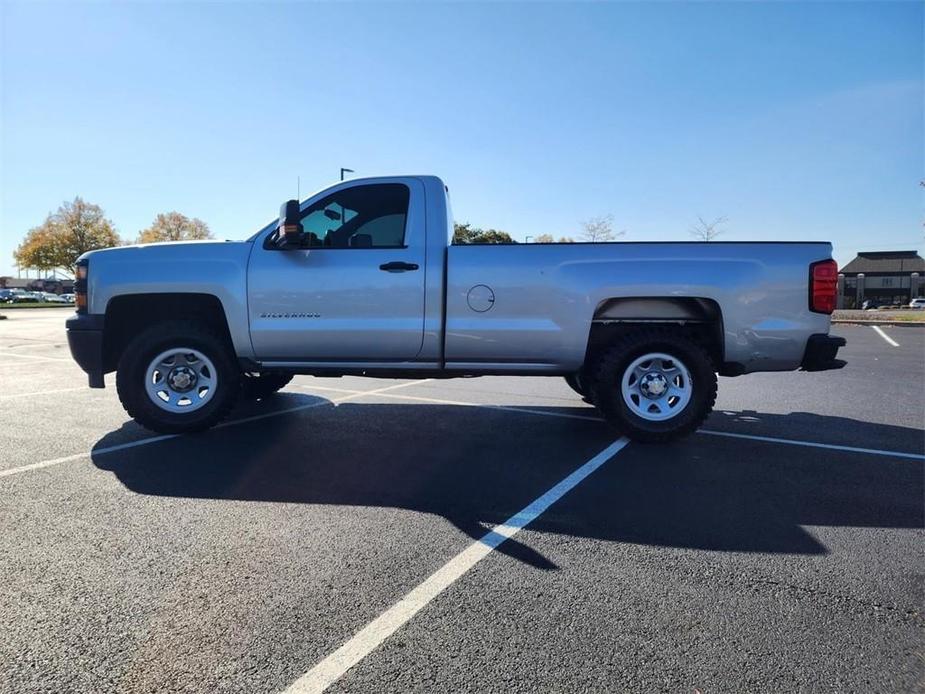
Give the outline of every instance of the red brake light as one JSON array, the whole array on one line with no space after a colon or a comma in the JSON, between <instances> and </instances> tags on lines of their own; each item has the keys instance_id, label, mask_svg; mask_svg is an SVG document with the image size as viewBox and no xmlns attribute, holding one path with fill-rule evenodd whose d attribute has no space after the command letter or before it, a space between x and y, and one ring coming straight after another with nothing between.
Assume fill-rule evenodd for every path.
<instances>
[{"instance_id":1,"label":"red brake light","mask_svg":"<svg viewBox=\"0 0 925 694\"><path fill-rule=\"evenodd\" d=\"M826 260L814 263L810 267L810 310L814 312L830 314L835 310L836 305L838 269L835 260Z\"/></svg>"}]
</instances>

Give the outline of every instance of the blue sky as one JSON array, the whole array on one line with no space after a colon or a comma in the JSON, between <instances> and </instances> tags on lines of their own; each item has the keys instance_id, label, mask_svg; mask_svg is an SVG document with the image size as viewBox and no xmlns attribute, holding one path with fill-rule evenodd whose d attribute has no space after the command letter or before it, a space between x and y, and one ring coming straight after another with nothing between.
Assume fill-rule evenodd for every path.
<instances>
[{"instance_id":1,"label":"blue sky","mask_svg":"<svg viewBox=\"0 0 925 694\"><path fill-rule=\"evenodd\" d=\"M832 240L842 265L858 250L923 248L923 40L923 3L834 3L303 4L3 3L2 12L2 132L0 136L0 274L11 273L13 249L24 234L64 200L79 195L102 206L124 236L132 238L160 212L174 210L206 220L219 237L244 238L272 218L301 178L303 196L336 180L341 165L360 174L436 173L449 184L457 220L506 230L519 239L544 233L576 235L580 220L610 212L631 241L686 239L696 216L728 216L726 240Z\"/></svg>"}]
</instances>

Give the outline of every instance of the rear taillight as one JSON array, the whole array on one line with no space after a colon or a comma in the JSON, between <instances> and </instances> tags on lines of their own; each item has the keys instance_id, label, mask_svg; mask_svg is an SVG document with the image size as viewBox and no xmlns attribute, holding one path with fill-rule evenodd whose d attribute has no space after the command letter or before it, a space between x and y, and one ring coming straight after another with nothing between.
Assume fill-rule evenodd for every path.
<instances>
[{"instance_id":1,"label":"rear taillight","mask_svg":"<svg viewBox=\"0 0 925 694\"><path fill-rule=\"evenodd\" d=\"M814 263L810 265L809 307L811 311L819 313L830 314L834 311L836 306L838 269L835 261L831 259Z\"/></svg>"},{"instance_id":2,"label":"rear taillight","mask_svg":"<svg viewBox=\"0 0 925 694\"><path fill-rule=\"evenodd\" d=\"M86 314L88 309L88 272L89 260L83 260L78 262L76 269L74 289L75 295L75 309L77 313Z\"/></svg>"}]
</instances>

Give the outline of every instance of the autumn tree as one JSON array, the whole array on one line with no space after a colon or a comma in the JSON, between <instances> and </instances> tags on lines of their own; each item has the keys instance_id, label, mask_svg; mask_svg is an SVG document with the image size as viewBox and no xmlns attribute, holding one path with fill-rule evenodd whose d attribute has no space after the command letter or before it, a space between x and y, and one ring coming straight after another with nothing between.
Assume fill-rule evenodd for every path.
<instances>
[{"instance_id":1,"label":"autumn tree","mask_svg":"<svg viewBox=\"0 0 925 694\"><path fill-rule=\"evenodd\" d=\"M77 197L71 202L65 202L40 225L31 229L14 252L14 257L18 266L46 271L56 268L62 268L74 274L77 260L84 252L121 245L122 242L113 225L100 207Z\"/></svg>"},{"instance_id":2,"label":"autumn tree","mask_svg":"<svg viewBox=\"0 0 925 694\"><path fill-rule=\"evenodd\" d=\"M690 228L690 234L699 241L708 242L712 241L725 231L721 227L728 221L727 217L723 216L718 217L710 222L705 221L702 217L698 216L698 222Z\"/></svg>"},{"instance_id":3,"label":"autumn tree","mask_svg":"<svg viewBox=\"0 0 925 694\"><path fill-rule=\"evenodd\" d=\"M468 223L462 224L454 223L454 233L452 243L456 245L479 244L511 244L516 243L508 233L503 231L492 229L484 229L473 227Z\"/></svg>"},{"instance_id":4,"label":"autumn tree","mask_svg":"<svg viewBox=\"0 0 925 694\"><path fill-rule=\"evenodd\" d=\"M557 243L575 243L575 241L572 237L568 237L564 236L560 237Z\"/></svg>"},{"instance_id":5,"label":"autumn tree","mask_svg":"<svg viewBox=\"0 0 925 694\"><path fill-rule=\"evenodd\" d=\"M53 229L47 222L30 230L20 245L14 252L14 259L19 267L36 269L43 273L53 270L59 265L60 245L58 236Z\"/></svg>"},{"instance_id":6,"label":"autumn tree","mask_svg":"<svg viewBox=\"0 0 925 694\"><path fill-rule=\"evenodd\" d=\"M600 216L591 218L581 223L582 231L580 236L583 241L590 242L611 242L625 235L625 230L614 231L613 226L613 214Z\"/></svg>"},{"instance_id":7,"label":"autumn tree","mask_svg":"<svg viewBox=\"0 0 925 694\"><path fill-rule=\"evenodd\" d=\"M171 241L181 241L210 239L214 238L207 224L198 218L191 219L180 213L175 211L164 214L158 214L151 226L140 232L136 243L157 243Z\"/></svg>"},{"instance_id":8,"label":"autumn tree","mask_svg":"<svg viewBox=\"0 0 925 694\"><path fill-rule=\"evenodd\" d=\"M550 234L547 233L539 235L535 238L535 243L555 243L555 238Z\"/></svg>"}]
</instances>

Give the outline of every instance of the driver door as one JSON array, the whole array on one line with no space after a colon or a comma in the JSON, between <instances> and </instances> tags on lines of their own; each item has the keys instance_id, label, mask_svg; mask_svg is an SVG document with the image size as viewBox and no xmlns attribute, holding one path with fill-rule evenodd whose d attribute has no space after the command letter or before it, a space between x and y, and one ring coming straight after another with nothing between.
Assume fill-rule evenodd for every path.
<instances>
[{"instance_id":1,"label":"driver door","mask_svg":"<svg viewBox=\"0 0 925 694\"><path fill-rule=\"evenodd\" d=\"M284 248L275 231L256 241L248 268L248 308L252 342L257 360L264 361L405 361L414 359L422 349L424 325L424 270L425 266L424 187L417 179L380 179L373 183L346 183L302 204L302 238L298 248Z\"/></svg>"}]
</instances>

